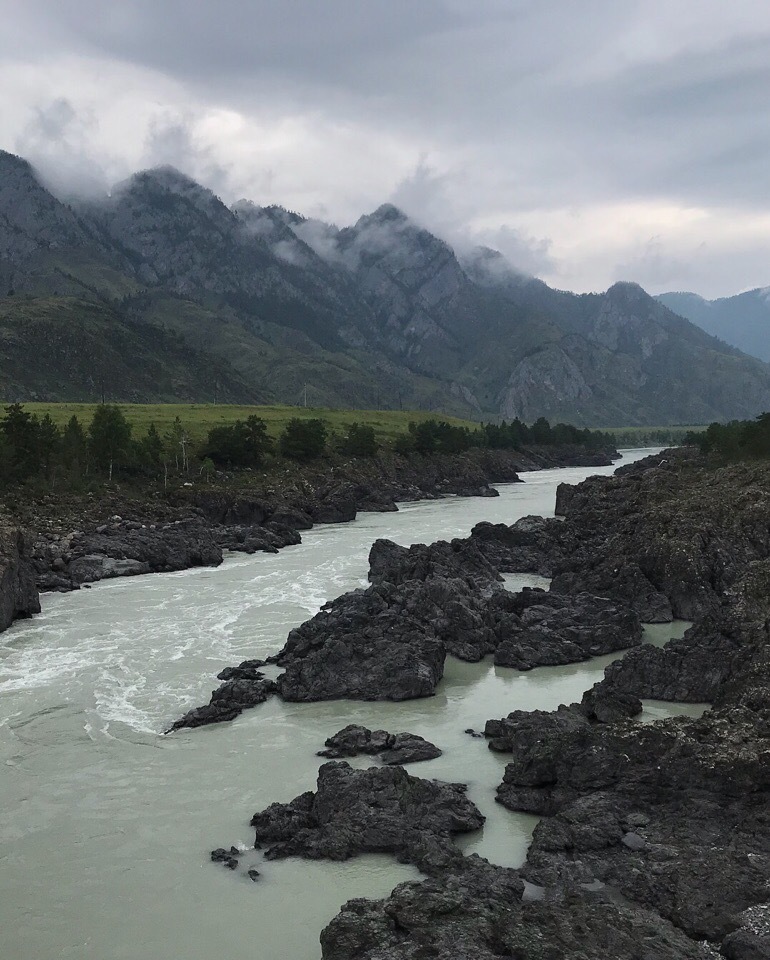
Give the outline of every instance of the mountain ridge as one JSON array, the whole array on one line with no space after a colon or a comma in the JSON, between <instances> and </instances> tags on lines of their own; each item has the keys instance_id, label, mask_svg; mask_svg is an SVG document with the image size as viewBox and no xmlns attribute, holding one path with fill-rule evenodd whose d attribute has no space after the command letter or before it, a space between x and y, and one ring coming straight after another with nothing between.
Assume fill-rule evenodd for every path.
<instances>
[{"instance_id":1,"label":"mountain ridge","mask_svg":"<svg viewBox=\"0 0 770 960\"><path fill-rule=\"evenodd\" d=\"M35 335L51 328L32 322L36 309L50 320L58 308L75 341L95 335L94 312L102 311L101 335L121 345L105 351L121 374L106 379L138 399L168 398L175 380L188 400L206 356L227 397L295 402L307 384L314 405L434 409L475 419L518 416L531 422L540 415L584 425L694 423L753 415L770 406L770 367L709 336L631 283L618 283L602 294L577 294L556 290L518 271L493 249L459 253L387 202L343 229L276 206L262 207L242 199L229 207L210 190L170 166L139 172L116 186L107 198L65 204L49 192L26 161L0 152L0 292L0 342L16 343L16 353L0 350L0 390L10 399L24 399L25 389L40 397L46 386L38 375L25 385L24 366L34 369ZM128 382L132 349L146 367L149 328L177 373L156 390L139 369L133 390ZM50 399L89 399L82 375L67 381L66 368L50 378ZM88 304L89 328L77 324L78 303ZM201 400L210 400L212 377L200 380ZM10 359L23 373L10 378L6 370Z\"/></svg>"},{"instance_id":2,"label":"mountain ridge","mask_svg":"<svg viewBox=\"0 0 770 960\"><path fill-rule=\"evenodd\" d=\"M682 291L657 295L656 299L670 309L700 326L712 335L741 350L766 362L770 362L770 287L760 287L731 296L708 300L694 293Z\"/></svg>"}]
</instances>

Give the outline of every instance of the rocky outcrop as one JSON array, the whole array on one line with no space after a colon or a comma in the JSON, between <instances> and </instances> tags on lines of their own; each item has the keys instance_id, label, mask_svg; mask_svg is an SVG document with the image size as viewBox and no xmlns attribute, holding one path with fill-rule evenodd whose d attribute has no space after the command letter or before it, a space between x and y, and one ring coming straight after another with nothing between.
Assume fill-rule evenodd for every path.
<instances>
[{"instance_id":1,"label":"rocky outcrop","mask_svg":"<svg viewBox=\"0 0 770 960\"><path fill-rule=\"evenodd\" d=\"M262 703L278 690L274 681L265 678L259 668L265 664L262 660L243 661L238 667L227 668L219 673L217 677L225 682L212 692L210 703L190 711L172 725L168 733L184 728L190 728L233 720L246 709Z\"/></svg>"},{"instance_id":2,"label":"rocky outcrop","mask_svg":"<svg viewBox=\"0 0 770 960\"><path fill-rule=\"evenodd\" d=\"M500 640L494 652L495 664L527 670L537 666L558 665L586 660L592 657L628 648L641 643L642 633L639 619L630 608L603 598L581 593L569 597L537 589L526 588L508 602L510 615L499 629Z\"/></svg>"},{"instance_id":3,"label":"rocky outcrop","mask_svg":"<svg viewBox=\"0 0 770 960\"><path fill-rule=\"evenodd\" d=\"M319 614L291 632L282 651L273 659L286 670L278 680L280 695L289 700L313 700L338 698L399 700L431 695L442 676L446 652L473 663L492 653L497 664L528 670L535 666L571 663L638 644L641 640L641 626L635 614L622 604L583 593L572 596L558 596L535 589L513 594L502 588L499 575L472 538L404 548L387 541L376 541L370 555L371 588L351 592L325 605Z\"/></svg>"},{"instance_id":4,"label":"rocky outcrop","mask_svg":"<svg viewBox=\"0 0 770 960\"><path fill-rule=\"evenodd\" d=\"M360 754L369 755L379 755L380 760L387 765L406 764L434 759L441 755L442 751L432 743L417 735L410 733L402 733L392 734L382 730L373 731L360 725L350 724L325 741L326 750L320 751L318 755L333 759L356 756Z\"/></svg>"},{"instance_id":5,"label":"rocky outcrop","mask_svg":"<svg viewBox=\"0 0 770 960\"><path fill-rule=\"evenodd\" d=\"M342 760L322 765L318 772L317 790L300 795L288 804L274 804L252 817L257 845L264 846L267 860L298 856L314 859L346 860L361 853L392 852L400 861L415 863L424 873L435 873L463 857L452 841L454 835L479 829L485 820L465 793L465 786L415 778L398 766L355 770Z\"/></svg>"},{"instance_id":6,"label":"rocky outcrop","mask_svg":"<svg viewBox=\"0 0 770 960\"><path fill-rule=\"evenodd\" d=\"M0 631L4 630L16 619L30 616L41 611L30 554L29 538L20 530L5 526L0 528Z\"/></svg>"},{"instance_id":7,"label":"rocky outcrop","mask_svg":"<svg viewBox=\"0 0 770 960\"><path fill-rule=\"evenodd\" d=\"M160 524L149 524L126 520L116 515L110 523L100 525L90 533L77 531L58 541L38 544L35 557L38 583L42 589L72 589L84 584L114 577L181 570L196 566L216 566L223 561L222 551L211 528L197 519Z\"/></svg>"},{"instance_id":8,"label":"rocky outcrop","mask_svg":"<svg viewBox=\"0 0 770 960\"><path fill-rule=\"evenodd\" d=\"M561 960L566 957L587 960L635 960L642 957L658 960L714 960L715 955L708 946L694 942L670 923L662 922L655 913L638 907L614 903L606 891L571 891L554 898L534 899L516 871L495 866L472 856L439 878L399 884L385 901L350 900L321 934L322 960L415 960L422 957L450 960L499 960L504 957L519 960Z\"/></svg>"},{"instance_id":9,"label":"rocky outcrop","mask_svg":"<svg viewBox=\"0 0 770 960\"><path fill-rule=\"evenodd\" d=\"M369 700L402 700L432 695L443 674L446 647L433 631L427 635L422 626L422 618L406 603L393 605L393 592L373 585L367 590L345 595L322 609L321 613L290 633L285 646L275 661L286 669L278 679L279 692L285 700L306 701L346 698Z\"/></svg>"},{"instance_id":10,"label":"rocky outcrop","mask_svg":"<svg viewBox=\"0 0 770 960\"><path fill-rule=\"evenodd\" d=\"M627 472L623 480L590 481L562 498L566 521L527 523L524 529L483 527L471 537L494 566L550 563L560 589L536 599L576 601L584 587L607 584L604 603L628 601L637 610L663 610L657 594L670 604L671 612L697 614L697 623L681 638L663 647L639 646L607 669L605 679L584 695L582 702L550 712L516 711L485 726L491 748L512 754L497 796L505 806L542 815L522 873L465 861L450 864L427 884L402 884L383 902L351 901L321 936L325 960L409 958L577 957L634 960L639 957L766 958L770 941L770 707L770 563L767 465L737 466L716 473L685 461L671 465L654 462ZM638 723L642 696L714 701L703 717ZM507 612L521 620L533 601L522 592ZM523 896L497 893L522 878L526 883ZM629 562L637 565L630 576L616 576Z\"/></svg>"},{"instance_id":11,"label":"rocky outcrop","mask_svg":"<svg viewBox=\"0 0 770 960\"><path fill-rule=\"evenodd\" d=\"M326 604L317 615L291 631L281 652L270 660L285 669L276 682L279 695L288 701L303 702L344 698L366 700L403 700L433 695L442 677L447 652L473 663L492 653L497 664L527 670L536 666L566 664L640 644L642 627L631 609L619 602L587 594L561 595L527 589L516 595L502 588L502 578L476 537L405 548L386 540L377 540L370 551L370 588L354 590Z\"/></svg>"},{"instance_id":12,"label":"rocky outcrop","mask_svg":"<svg viewBox=\"0 0 770 960\"><path fill-rule=\"evenodd\" d=\"M588 885L604 885L635 905L651 910L695 940L707 940L721 947L721 955L746 958L766 956L770 838L770 560L750 562L716 610L709 613L683 637L662 649L642 648L606 670L606 679L586 695L583 704L548 714L515 715L487 726L492 745L513 752L497 797L506 807L547 815L536 829L523 875L528 881L553 889L577 890ZM678 718L641 725L626 720L598 723L585 716L585 706L639 695L712 698L715 706L698 719Z\"/></svg>"}]
</instances>

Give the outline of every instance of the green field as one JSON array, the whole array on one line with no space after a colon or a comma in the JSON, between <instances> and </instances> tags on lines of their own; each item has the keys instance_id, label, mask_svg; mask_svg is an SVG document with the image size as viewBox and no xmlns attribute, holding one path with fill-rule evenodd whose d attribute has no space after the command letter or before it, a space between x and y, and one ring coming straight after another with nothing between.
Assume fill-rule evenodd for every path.
<instances>
[{"instance_id":1,"label":"green field","mask_svg":"<svg viewBox=\"0 0 770 960\"><path fill-rule=\"evenodd\" d=\"M177 416L194 442L205 440L210 429L253 415L260 417L267 423L269 435L277 437L291 418L324 420L333 433L344 434L351 423L356 422L373 426L378 441L388 443L406 432L410 421L419 422L431 419L443 420L453 425L474 428L476 423L425 411L370 411L296 407L280 405L272 406L248 406L204 404L118 404L132 425L135 438L143 436L150 424L154 423L161 435L168 430ZM24 409L41 417L48 413L56 424L63 426L74 414L87 429L98 403L24 403Z\"/></svg>"}]
</instances>

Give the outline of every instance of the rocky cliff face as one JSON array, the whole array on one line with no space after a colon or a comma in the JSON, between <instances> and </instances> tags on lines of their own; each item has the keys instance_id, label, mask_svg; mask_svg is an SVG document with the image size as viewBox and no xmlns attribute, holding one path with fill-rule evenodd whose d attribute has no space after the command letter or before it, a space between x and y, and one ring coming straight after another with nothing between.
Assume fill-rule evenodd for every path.
<instances>
[{"instance_id":1,"label":"rocky cliff face","mask_svg":"<svg viewBox=\"0 0 770 960\"><path fill-rule=\"evenodd\" d=\"M40 611L39 597L35 582L35 575L29 555L29 545L22 532L17 529L3 526L0 530L0 630L5 630L15 619L30 616Z\"/></svg>"},{"instance_id":2,"label":"rocky cliff face","mask_svg":"<svg viewBox=\"0 0 770 960\"><path fill-rule=\"evenodd\" d=\"M588 424L691 423L754 415L770 407L770 368L711 338L652 299L636 284L617 284L604 294L576 296L515 272L495 251L484 250L458 258L453 248L387 204L342 230L276 207L261 208L242 200L230 209L210 191L170 167L141 172L115 188L109 197L73 208L56 200L22 159L0 153L0 292L16 295L0 301L0 326L15 343L22 327L17 298L23 294L26 314L67 312L61 298L77 296L102 311L109 325L132 323L175 332L185 345L218 360L217 380L228 383L244 402L258 396L292 403L308 383L313 404L371 407L431 408L468 416L548 418ZM63 366L51 379L49 399L91 399ZM135 399L163 399L143 385ZM13 383L13 394L24 400L24 377ZM21 345L34 359L35 343ZM199 399L211 400L208 388Z\"/></svg>"}]
</instances>

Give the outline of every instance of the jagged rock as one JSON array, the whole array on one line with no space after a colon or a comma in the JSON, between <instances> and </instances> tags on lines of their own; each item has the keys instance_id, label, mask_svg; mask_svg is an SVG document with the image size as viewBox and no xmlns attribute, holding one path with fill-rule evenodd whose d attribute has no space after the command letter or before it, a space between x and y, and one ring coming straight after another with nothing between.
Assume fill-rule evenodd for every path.
<instances>
[{"instance_id":1,"label":"jagged rock","mask_svg":"<svg viewBox=\"0 0 770 960\"><path fill-rule=\"evenodd\" d=\"M562 551L561 542L565 530L561 523L538 516L527 516L510 525L481 522L475 525L471 532L471 538L482 554L498 570L505 573L534 573L546 577L551 577Z\"/></svg>"},{"instance_id":2,"label":"jagged rock","mask_svg":"<svg viewBox=\"0 0 770 960\"><path fill-rule=\"evenodd\" d=\"M216 532L216 541L221 548L251 554L258 552L276 553L286 545L295 545L301 543L301 537L297 529L275 523L272 519L262 526L227 526Z\"/></svg>"},{"instance_id":3,"label":"jagged rock","mask_svg":"<svg viewBox=\"0 0 770 960\"><path fill-rule=\"evenodd\" d=\"M425 873L435 873L462 856L451 839L454 834L476 830L484 824L484 818L466 795L464 785L424 780L411 776L400 767L374 767L358 771L342 761L332 761L320 766L316 792L304 793L288 804L274 804L252 817L257 843L268 845L264 851L267 859L301 856L311 859L345 860L362 853L390 852L403 862L413 862Z\"/></svg>"},{"instance_id":4,"label":"jagged rock","mask_svg":"<svg viewBox=\"0 0 770 960\"><path fill-rule=\"evenodd\" d=\"M93 582L106 578L155 572L180 570L195 566L216 566L222 562L222 550L216 543L211 529L195 520L165 525L154 530L134 524L118 525L115 530L103 533L83 534L71 538L68 549L69 560L65 574L76 584Z\"/></svg>"},{"instance_id":5,"label":"jagged rock","mask_svg":"<svg viewBox=\"0 0 770 960\"><path fill-rule=\"evenodd\" d=\"M415 580L420 581L451 579L463 581L470 585L486 587L493 583L502 581L499 571L484 555L473 540L456 539L450 542L438 541L430 545L416 544L407 548L385 539L377 539L371 548L369 555L369 580L373 583L390 583L396 585Z\"/></svg>"},{"instance_id":6,"label":"jagged rock","mask_svg":"<svg viewBox=\"0 0 770 960\"><path fill-rule=\"evenodd\" d=\"M526 670L536 666L565 664L580 661L640 644L642 639L641 623L631 609L607 599L582 593L568 596L562 596L537 589L524 588L512 605L519 619L508 618L500 631L501 639L495 650L495 664Z\"/></svg>"},{"instance_id":7,"label":"jagged rock","mask_svg":"<svg viewBox=\"0 0 770 960\"><path fill-rule=\"evenodd\" d=\"M513 711L504 719L487 721L484 734L489 740L489 748L497 752L510 752L520 755L528 755L544 736L560 733L571 733L587 727L589 723L588 719L575 705L569 706L562 705L554 712L537 710L531 711Z\"/></svg>"},{"instance_id":8,"label":"jagged rock","mask_svg":"<svg viewBox=\"0 0 770 960\"><path fill-rule=\"evenodd\" d=\"M238 857L240 857L242 852L237 847L231 846L229 850L221 847L211 851L210 858L212 862L217 862L221 863L230 870L235 870L238 866Z\"/></svg>"},{"instance_id":9,"label":"jagged rock","mask_svg":"<svg viewBox=\"0 0 770 960\"><path fill-rule=\"evenodd\" d=\"M217 678L223 681L236 680L245 680L249 681L262 679L263 675L259 669L265 665L266 661L259 659L244 660L236 667L229 667L224 669L217 674Z\"/></svg>"},{"instance_id":10,"label":"jagged rock","mask_svg":"<svg viewBox=\"0 0 770 960\"><path fill-rule=\"evenodd\" d=\"M35 574L30 555L30 542L20 530L5 527L0 530L0 631L4 630L16 619L30 616L40 612L39 597L35 582Z\"/></svg>"},{"instance_id":11,"label":"jagged rock","mask_svg":"<svg viewBox=\"0 0 770 960\"><path fill-rule=\"evenodd\" d=\"M568 957L584 960L638 960L643 957L658 960L713 960L714 954L705 946L694 942L670 924L647 910L613 904L607 896L580 891L538 901L523 900L524 886L518 872L491 865L476 857L470 857L439 878L399 884L385 901L350 900L321 934L322 960L416 960L425 956L441 960L561 960Z\"/></svg>"},{"instance_id":12,"label":"jagged rock","mask_svg":"<svg viewBox=\"0 0 770 960\"><path fill-rule=\"evenodd\" d=\"M71 561L66 570L73 581L78 584L94 582L103 579L144 574L150 572L150 563L132 559L115 559L106 556L88 554Z\"/></svg>"},{"instance_id":13,"label":"jagged rock","mask_svg":"<svg viewBox=\"0 0 770 960\"><path fill-rule=\"evenodd\" d=\"M666 594L655 588L636 563L630 561L611 558L587 570L557 574L552 580L551 589L554 593L572 593L586 590L598 595L610 596L629 605L641 621L647 623L668 623L674 619L671 604Z\"/></svg>"},{"instance_id":14,"label":"jagged rock","mask_svg":"<svg viewBox=\"0 0 770 960\"><path fill-rule=\"evenodd\" d=\"M327 749L319 752L319 756L335 759L345 757L352 757L359 754L374 755L379 754L382 761L387 765L411 763L433 759L441 755L441 750L433 744L418 735L407 733L392 734L382 730L373 731L360 725L350 724L324 742Z\"/></svg>"},{"instance_id":15,"label":"jagged rock","mask_svg":"<svg viewBox=\"0 0 770 960\"><path fill-rule=\"evenodd\" d=\"M229 668L221 672L219 677L226 677L225 682L213 691L209 704L191 710L173 724L167 733L182 729L229 721L236 718L244 710L264 702L278 689L275 682L264 678L263 674L251 665L260 661L244 661L239 668Z\"/></svg>"},{"instance_id":16,"label":"jagged rock","mask_svg":"<svg viewBox=\"0 0 770 960\"><path fill-rule=\"evenodd\" d=\"M290 633L285 647L275 660L286 670L278 679L279 692L285 700L303 701L345 698L372 700L402 700L432 695L443 674L445 646L435 635L426 634L419 620L403 612L390 609L376 587L345 595L315 617Z\"/></svg>"}]
</instances>

